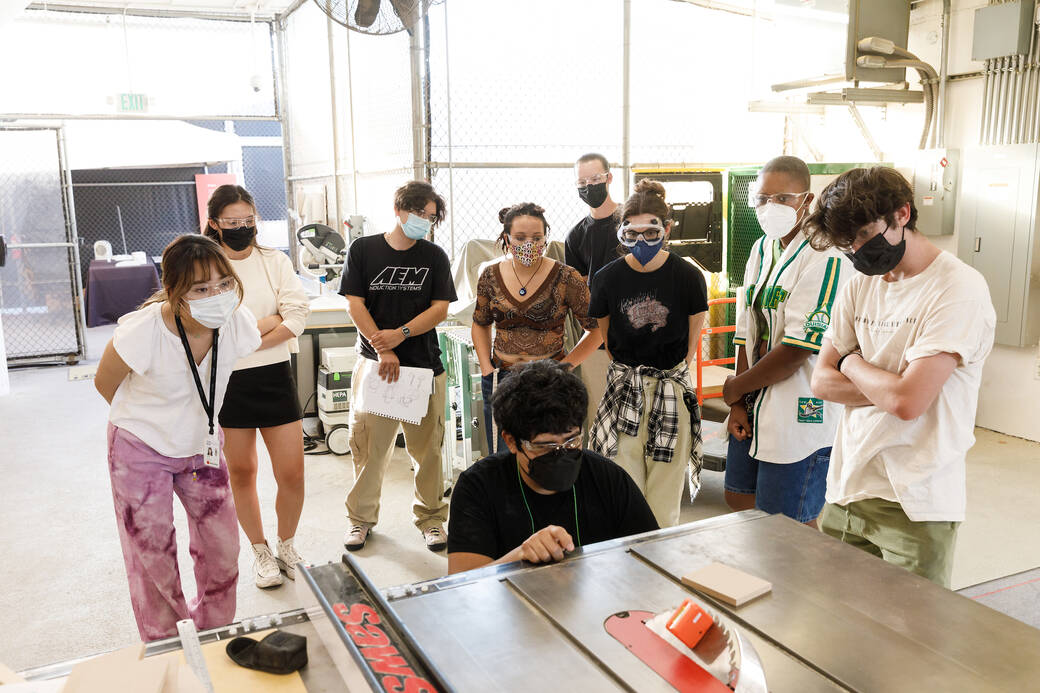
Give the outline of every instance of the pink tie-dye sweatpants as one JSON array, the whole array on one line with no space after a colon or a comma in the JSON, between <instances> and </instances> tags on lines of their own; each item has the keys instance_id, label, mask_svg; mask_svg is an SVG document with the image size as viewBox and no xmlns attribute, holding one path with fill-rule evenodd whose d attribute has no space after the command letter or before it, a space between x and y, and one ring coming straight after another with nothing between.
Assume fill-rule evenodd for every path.
<instances>
[{"instance_id":1,"label":"pink tie-dye sweatpants","mask_svg":"<svg viewBox=\"0 0 1040 693\"><path fill-rule=\"evenodd\" d=\"M109 467L117 522L129 584L131 601L142 640L149 641L177 635L176 621L191 618L199 630L222 626L232 622L235 617L239 546L238 525L225 461L222 455L220 469L204 466L201 455L184 458L171 458L161 455L131 433L108 424ZM178 566L172 500L176 492L188 516L189 548L193 560L198 595L189 606L182 591Z\"/></svg>"}]
</instances>

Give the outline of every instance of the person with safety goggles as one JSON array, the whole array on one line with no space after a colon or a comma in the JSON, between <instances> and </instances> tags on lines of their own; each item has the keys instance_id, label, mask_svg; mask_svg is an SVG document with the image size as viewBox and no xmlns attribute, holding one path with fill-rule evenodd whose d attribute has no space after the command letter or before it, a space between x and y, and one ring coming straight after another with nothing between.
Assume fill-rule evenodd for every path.
<instances>
[{"instance_id":1,"label":"person with safety goggles","mask_svg":"<svg viewBox=\"0 0 1040 693\"><path fill-rule=\"evenodd\" d=\"M257 241L258 212L252 195L243 187L229 184L218 187L207 202L208 218L205 234L219 243L243 284L244 303L257 318L262 340L259 350L236 362L218 419L225 434L224 445L239 522L252 548L254 583L262 589L283 584L282 573L294 580L296 565L303 560L295 547L295 534L302 512L305 491L302 413L290 360L292 351L298 351L295 338L303 332L309 312L309 301L286 253L260 246ZM277 485L276 511L278 523L275 553L265 537L257 489L257 430L268 451Z\"/></svg>"},{"instance_id":2,"label":"person with safety goggles","mask_svg":"<svg viewBox=\"0 0 1040 693\"><path fill-rule=\"evenodd\" d=\"M235 618L238 574L239 534L227 463L221 451L223 434L217 419L234 364L262 344L256 318L242 302L243 293L236 273L216 242L197 233L176 238L162 253L162 289L138 310L122 317L99 363L94 385L110 406L108 430L108 469L133 610L142 641L151 641L177 635L177 621L191 618L200 631L225 625ZM181 588L172 506L176 494L187 516L198 596L187 602Z\"/></svg>"},{"instance_id":3,"label":"person with safety goggles","mask_svg":"<svg viewBox=\"0 0 1040 693\"><path fill-rule=\"evenodd\" d=\"M820 248L836 247L847 255L857 271L837 299L811 382L817 397L846 405L834 440L821 527L824 532L944 586L949 586L957 531L966 509L966 453L974 442L973 431L983 367L994 341L996 317L985 277L957 257L934 246L918 228L912 186L894 168L878 167L846 171L822 191L817 209L805 220L812 244Z\"/></svg>"},{"instance_id":4,"label":"person with safety goggles","mask_svg":"<svg viewBox=\"0 0 1040 693\"><path fill-rule=\"evenodd\" d=\"M617 213L620 205L611 198L609 186L614 180L606 157L597 153L587 153L578 158L575 164L575 183L578 196L590 210L566 235L564 246L566 264L575 269L588 284L599 269L618 258L618 243L616 235L618 222ZM590 406L587 413L586 426L591 426L595 416L595 407L605 390L610 359L602 345L590 353L581 364L580 375L589 393Z\"/></svg>"},{"instance_id":5,"label":"person with safety goggles","mask_svg":"<svg viewBox=\"0 0 1040 693\"><path fill-rule=\"evenodd\" d=\"M699 410L689 370L700 347L700 331L708 308L706 284L703 274L694 264L668 252L664 246L672 222L662 183L642 179L624 205L617 239L629 252L600 270L593 279L590 315L598 318L611 362L605 394L599 402L589 448L609 458L626 470L643 492L661 527L677 525L686 471L689 466L691 495L697 494L702 459Z\"/></svg>"},{"instance_id":6,"label":"person with safety goggles","mask_svg":"<svg viewBox=\"0 0 1040 693\"><path fill-rule=\"evenodd\" d=\"M580 379L564 365L548 359L520 365L493 395L493 412L508 449L484 458L462 472L452 493L448 541L448 572L455 573L491 564L524 560L539 564L561 560L565 554L582 546L658 529L653 513L629 475L608 459L582 448L582 427L588 395Z\"/></svg>"},{"instance_id":7,"label":"person with safety goggles","mask_svg":"<svg viewBox=\"0 0 1040 693\"><path fill-rule=\"evenodd\" d=\"M471 336L481 369L485 425L490 452L504 451L505 443L494 427L491 405L492 392L513 367L521 363L549 358L561 361L573 367L578 365L602 343L597 320L588 317L589 290L587 284L573 268L544 256L549 228L543 208L532 203L522 203L500 210L498 220L504 225L499 238L505 258L483 269L478 280ZM569 354L564 347L565 319L572 315L585 332ZM492 325L494 325L494 346L492 350Z\"/></svg>"},{"instance_id":8,"label":"person with safety goggles","mask_svg":"<svg viewBox=\"0 0 1040 693\"><path fill-rule=\"evenodd\" d=\"M395 191L393 205L395 224L391 232L361 237L350 244L339 291L347 299L349 315L358 331L359 356L352 375L349 431L354 477L346 502L349 526L344 544L352 552L364 548L371 528L378 522L382 480L390 460L399 426L402 430L415 473L414 521L431 552L446 548L443 524L447 515L441 464L446 388L446 378L435 327L446 318L449 303L457 298L445 250L425 238L445 216L446 202L427 181L410 181ZM425 415L419 422L401 421L358 409L363 382L372 377L396 383L402 366L432 370L433 389Z\"/></svg>"},{"instance_id":9,"label":"person with safety goggles","mask_svg":"<svg viewBox=\"0 0 1040 693\"><path fill-rule=\"evenodd\" d=\"M761 169L748 197L764 235L753 243L737 297L738 311L733 342L737 349L736 374L726 380L722 394L731 411L728 420L729 439L725 475L725 497L730 509L741 510L756 508L771 513L783 513L797 521L814 525L823 506L830 451L842 406L813 397L810 380L835 298L852 271L847 260L837 251L816 251L801 228L813 199L808 166L797 157L783 156L770 160Z\"/></svg>"}]
</instances>

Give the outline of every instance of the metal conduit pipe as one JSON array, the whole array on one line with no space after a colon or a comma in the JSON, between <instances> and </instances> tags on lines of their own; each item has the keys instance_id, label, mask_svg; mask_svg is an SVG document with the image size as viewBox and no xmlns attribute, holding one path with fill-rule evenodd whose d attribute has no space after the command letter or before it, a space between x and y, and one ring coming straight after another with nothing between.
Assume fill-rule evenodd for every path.
<instances>
[{"instance_id":1,"label":"metal conduit pipe","mask_svg":"<svg viewBox=\"0 0 1040 693\"><path fill-rule=\"evenodd\" d=\"M996 67L996 85L993 92L996 97L996 108L993 112L993 131L990 136L990 142L995 145L999 145L1004 137L1004 132L1002 127L1004 124L1004 101L1007 96L1007 90L1005 87L1005 77L1007 76L1008 58L1004 57L997 60Z\"/></svg>"},{"instance_id":2,"label":"metal conduit pipe","mask_svg":"<svg viewBox=\"0 0 1040 693\"><path fill-rule=\"evenodd\" d=\"M1035 111L1037 107L1036 80L1037 69L1036 54L1038 39L1035 25L1031 35L1031 43L1026 65L1025 80L1025 86L1026 94L1023 106L1024 110L1022 132L1022 142L1032 141L1033 126L1036 119Z\"/></svg>"},{"instance_id":3,"label":"metal conduit pipe","mask_svg":"<svg viewBox=\"0 0 1040 693\"><path fill-rule=\"evenodd\" d=\"M997 80L999 60L995 59L989 60L988 80L989 108L986 115L986 137L983 144L988 144L992 143L996 109L997 89Z\"/></svg>"},{"instance_id":4,"label":"metal conduit pipe","mask_svg":"<svg viewBox=\"0 0 1040 693\"><path fill-rule=\"evenodd\" d=\"M1029 109L1029 113L1032 127L1030 129L1032 142L1040 141L1040 106L1040 26L1034 25L1033 30L1035 39L1031 59L1031 105Z\"/></svg>"},{"instance_id":5,"label":"metal conduit pipe","mask_svg":"<svg viewBox=\"0 0 1040 693\"><path fill-rule=\"evenodd\" d=\"M989 90L991 85L990 76L990 60L984 60L982 99L981 115L979 129L979 144L985 144L986 133L986 129L989 107Z\"/></svg>"},{"instance_id":6,"label":"metal conduit pipe","mask_svg":"<svg viewBox=\"0 0 1040 693\"><path fill-rule=\"evenodd\" d=\"M1015 66L1016 63L1015 56L1008 56L1007 85L1007 93L1004 117L1004 136L1002 142L1005 144L1010 144L1012 140L1011 133L1013 124L1014 110L1014 98L1016 77Z\"/></svg>"},{"instance_id":7,"label":"metal conduit pipe","mask_svg":"<svg viewBox=\"0 0 1040 693\"><path fill-rule=\"evenodd\" d=\"M1023 67L1023 56L1019 55L1013 59L1013 70L1012 74L1013 80L1012 108L1010 117L1009 138L1009 143L1016 143L1018 140L1020 124L1020 118L1019 116L1022 97Z\"/></svg>"},{"instance_id":8,"label":"metal conduit pipe","mask_svg":"<svg viewBox=\"0 0 1040 693\"><path fill-rule=\"evenodd\" d=\"M937 102L936 125L935 131L936 137L935 141L938 148L943 148L945 144L945 114L947 101L948 64L951 12L952 0L943 0L943 7L941 17L941 41L939 74L940 78L938 86Z\"/></svg>"},{"instance_id":9,"label":"metal conduit pipe","mask_svg":"<svg viewBox=\"0 0 1040 693\"><path fill-rule=\"evenodd\" d=\"M1011 143L1020 143L1023 132L1023 128L1022 121L1024 117L1023 108L1023 104L1026 96L1025 83L1025 67L1026 63L1025 56L1019 55L1016 61L1016 76L1015 83L1016 87L1013 104L1013 121L1011 135Z\"/></svg>"}]
</instances>

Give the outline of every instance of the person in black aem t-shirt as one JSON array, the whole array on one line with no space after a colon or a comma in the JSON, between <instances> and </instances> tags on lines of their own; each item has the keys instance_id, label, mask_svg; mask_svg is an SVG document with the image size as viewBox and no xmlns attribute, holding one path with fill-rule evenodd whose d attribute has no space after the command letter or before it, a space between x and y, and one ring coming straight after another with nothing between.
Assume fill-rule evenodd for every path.
<instances>
[{"instance_id":1,"label":"person in black aem t-shirt","mask_svg":"<svg viewBox=\"0 0 1040 693\"><path fill-rule=\"evenodd\" d=\"M523 560L540 563L563 559L565 553L581 546L658 529L653 513L631 478L622 468L597 454L581 448L581 428L588 396L579 378L555 361L541 360L514 369L510 378L501 382L493 397L493 413L509 451L483 458L461 474L452 493L448 543L449 573L454 573L490 564Z\"/></svg>"},{"instance_id":2,"label":"person in black aem t-shirt","mask_svg":"<svg viewBox=\"0 0 1040 693\"><path fill-rule=\"evenodd\" d=\"M599 269L619 257L619 244L616 236L618 203L610 198L609 186L613 180L606 157L596 152L582 155L575 163L575 172L578 194L582 201L589 206L589 213L572 228L565 238L565 263L577 270L589 284ZM583 362L580 368L581 377L588 391L590 407L587 413L585 425L590 427L595 416L595 407L605 391L607 374L610 361L602 344L599 349L588 356Z\"/></svg>"},{"instance_id":3,"label":"person in black aem t-shirt","mask_svg":"<svg viewBox=\"0 0 1040 693\"><path fill-rule=\"evenodd\" d=\"M641 180L624 206L617 238L630 252L600 270L593 279L589 315L598 319L612 361L608 375L608 384L590 435L590 448L621 464L645 495L661 526L677 525L686 469L689 462L693 489L698 489L701 460L700 415L690 372L701 344L700 332L708 307L704 274L690 262L667 251L665 242L671 228L670 209L665 201L665 188L657 181Z\"/></svg>"},{"instance_id":4,"label":"person in black aem t-shirt","mask_svg":"<svg viewBox=\"0 0 1040 693\"><path fill-rule=\"evenodd\" d=\"M339 293L347 297L350 316L357 329L360 355L351 379L350 442L356 478L346 500L350 528L344 546L351 551L364 547L370 528L378 522L382 477L391 457L398 425L402 426L408 452L416 466L414 520L431 551L446 548L443 525L447 515L441 472L441 445L443 438L446 376L441 361L435 326L446 317L449 303L457 299L446 252L423 237L445 217L445 203L428 182L412 181L395 191L394 209L399 221L390 233L359 238L350 245ZM434 382L426 414L417 425L359 411L355 399L365 378L381 378L390 382L397 381L402 366L433 370Z\"/></svg>"}]
</instances>

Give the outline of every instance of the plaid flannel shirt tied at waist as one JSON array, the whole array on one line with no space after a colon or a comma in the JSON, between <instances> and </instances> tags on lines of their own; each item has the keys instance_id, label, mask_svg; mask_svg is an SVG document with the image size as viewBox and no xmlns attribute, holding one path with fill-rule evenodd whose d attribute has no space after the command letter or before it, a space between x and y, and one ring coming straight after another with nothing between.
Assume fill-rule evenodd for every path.
<instances>
[{"instance_id":1,"label":"plaid flannel shirt tied at waist","mask_svg":"<svg viewBox=\"0 0 1040 693\"><path fill-rule=\"evenodd\" d=\"M689 368L685 361L666 371L648 366L633 367L614 361L610 366L605 394L599 405L591 436L591 446L594 451L609 458L617 457L619 434L636 437L643 410L643 375L658 379L654 393L647 425L647 453L657 462L671 462L678 436L679 422L676 393L690 397L695 402L696 396L691 383ZM691 413L692 442L689 461L699 470L701 463L701 445L699 411Z\"/></svg>"}]
</instances>

